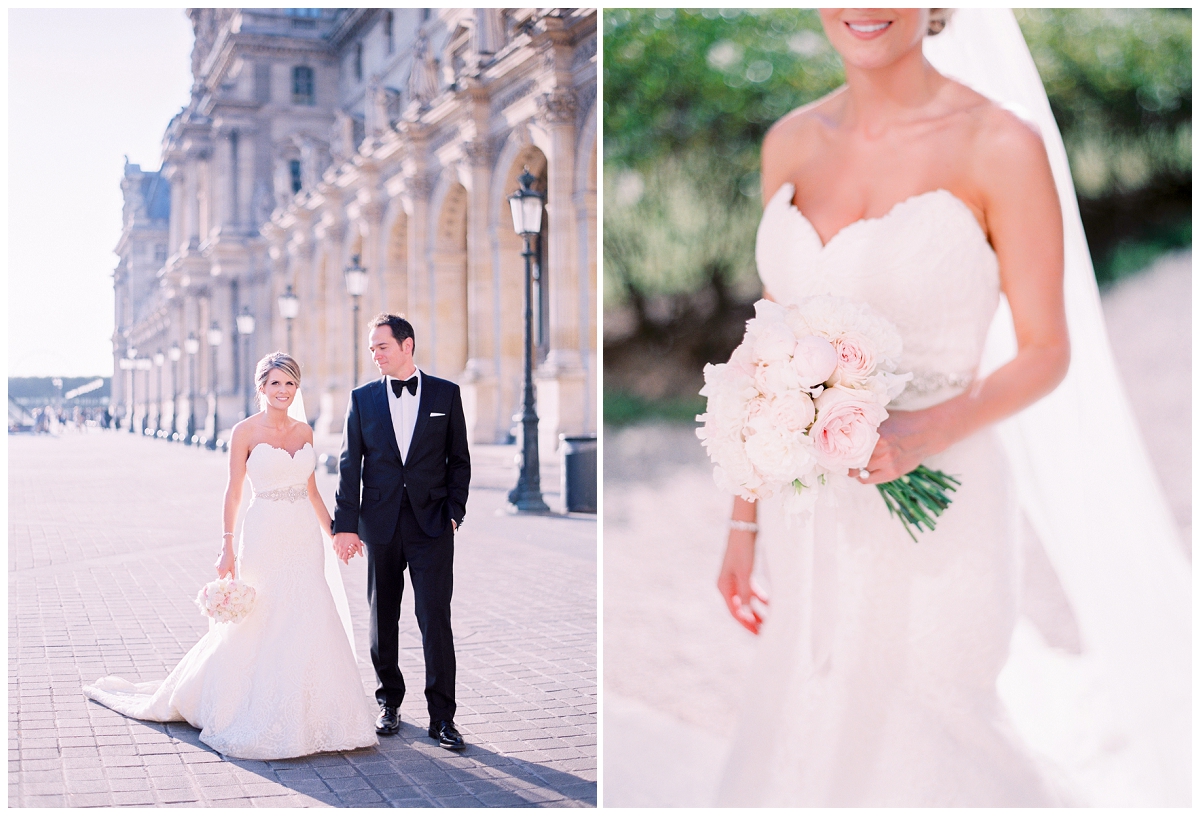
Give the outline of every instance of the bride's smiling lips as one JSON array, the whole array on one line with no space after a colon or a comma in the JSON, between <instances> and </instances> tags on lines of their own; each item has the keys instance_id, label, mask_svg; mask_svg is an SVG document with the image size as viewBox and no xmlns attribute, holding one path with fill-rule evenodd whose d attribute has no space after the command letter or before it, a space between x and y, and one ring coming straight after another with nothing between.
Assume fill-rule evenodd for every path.
<instances>
[{"instance_id":1,"label":"bride's smiling lips","mask_svg":"<svg viewBox=\"0 0 1200 816\"><path fill-rule=\"evenodd\" d=\"M882 36L890 27L893 21L883 20L856 20L854 21L843 21L847 31L853 36L859 39L866 40L873 39Z\"/></svg>"}]
</instances>

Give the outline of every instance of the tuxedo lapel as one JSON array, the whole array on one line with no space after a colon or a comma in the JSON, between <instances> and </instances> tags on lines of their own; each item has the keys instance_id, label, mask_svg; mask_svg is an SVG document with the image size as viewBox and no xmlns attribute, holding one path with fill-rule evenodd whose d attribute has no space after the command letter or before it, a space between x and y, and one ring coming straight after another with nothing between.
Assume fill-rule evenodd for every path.
<instances>
[{"instance_id":1,"label":"tuxedo lapel","mask_svg":"<svg viewBox=\"0 0 1200 816\"><path fill-rule=\"evenodd\" d=\"M382 425L387 432L388 445L395 455L397 459L403 462L396 439L395 429L393 424L387 392L387 381L386 376L372 386L373 401L375 408L382 416Z\"/></svg>"},{"instance_id":2,"label":"tuxedo lapel","mask_svg":"<svg viewBox=\"0 0 1200 816\"><path fill-rule=\"evenodd\" d=\"M420 439L432 405L434 384L430 377L422 372L422 385L417 417L409 447L410 459L414 449Z\"/></svg>"}]
</instances>

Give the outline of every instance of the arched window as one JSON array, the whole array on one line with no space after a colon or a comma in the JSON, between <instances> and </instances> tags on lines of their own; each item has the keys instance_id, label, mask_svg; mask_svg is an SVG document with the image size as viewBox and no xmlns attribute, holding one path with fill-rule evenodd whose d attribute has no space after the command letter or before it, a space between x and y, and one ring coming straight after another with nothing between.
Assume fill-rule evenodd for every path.
<instances>
[{"instance_id":1,"label":"arched window","mask_svg":"<svg viewBox=\"0 0 1200 816\"><path fill-rule=\"evenodd\" d=\"M356 44L354 60L354 72L356 80L362 81L363 75L363 46L361 41Z\"/></svg>"},{"instance_id":2,"label":"arched window","mask_svg":"<svg viewBox=\"0 0 1200 816\"><path fill-rule=\"evenodd\" d=\"M289 167L291 186L293 194L300 192L303 186L301 161L297 159L289 161Z\"/></svg>"},{"instance_id":3,"label":"arched window","mask_svg":"<svg viewBox=\"0 0 1200 816\"><path fill-rule=\"evenodd\" d=\"M384 32L386 43L386 53L390 55L394 52L394 34L393 30L394 18L393 12L389 10L384 14Z\"/></svg>"},{"instance_id":4,"label":"arched window","mask_svg":"<svg viewBox=\"0 0 1200 816\"><path fill-rule=\"evenodd\" d=\"M293 103L299 105L314 105L315 101L313 68L305 66L298 66L293 69L292 75L293 83Z\"/></svg>"}]
</instances>

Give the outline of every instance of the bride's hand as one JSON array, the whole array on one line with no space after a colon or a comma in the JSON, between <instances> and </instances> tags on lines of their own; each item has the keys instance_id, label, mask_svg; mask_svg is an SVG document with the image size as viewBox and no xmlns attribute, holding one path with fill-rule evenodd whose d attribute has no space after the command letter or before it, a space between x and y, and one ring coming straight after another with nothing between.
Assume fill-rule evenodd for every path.
<instances>
[{"instance_id":1,"label":"bride's hand","mask_svg":"<svg viewBox=\"0 0 1200 816\"><path fill-rule=\"evenodd\" d=\"M748 531L731 530L724 559L718 579L717 586L728 607L730 613L744 628L757 635L763 618L750 602L755 599L765 605L769 602L752 584L750 579L754 557L754 535Z\"/></svg>"},{"instance_id":2,"label":"bride's hand","mask_svg":"<svg viewBox=\"0 0 1200 816\"><path fill-rule=\"evenodd\" d=\"M221 554L216 563L217 576L220 578L226 575L231 578L234 577L234 568L236 560L232 547L226 546L223 549Z\"/></svg>"},{"instance_id":3,"label":"bride's hand","mask_svg":"<svg viewBox=\"0 0 1200 816\"><path fill-rule=\"evenodd\" d=\"M879 427L879 439L865 468L870 473L865 479L857 468L848 474L863 484L880 484L894 480L912 471L927 458L939 451L934 428L927 414L922 411L891 411L888 418Z\"/></svg>"}]
</instances>

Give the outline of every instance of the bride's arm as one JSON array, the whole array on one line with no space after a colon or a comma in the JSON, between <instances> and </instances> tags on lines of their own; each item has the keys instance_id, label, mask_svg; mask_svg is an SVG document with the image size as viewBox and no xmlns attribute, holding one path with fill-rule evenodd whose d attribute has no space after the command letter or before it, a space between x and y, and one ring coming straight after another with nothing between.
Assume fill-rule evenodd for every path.
<instances>
[{"instance_id":1,"label":"bride's arm","mask_svg":"<svg viewBox=\"0 0 1200 816\"><path fill-rule=\"evenodd\" d=\"M766 600L752 584L750 579L754 561L757 530L755 504L735 496L727 546L717 585L731 615L743 626L756 635L763 618L751 605L752 598L766 604Z\"/></svg>"},{"instance_id":2,"label":"bride's arm","mask_svg":"<svg viewBox=\"0 0 1200 816\"><path fill-rule=\"evenodd\" d=\"M1064 305L1062 218L1057 193L1042 141L1032 129L1005 111L996 111L980 132L974 151L975 181L982 193L989 237L998 257L1002 287L1011 309L1018 351L1013 359L961 395L922 411L895 412L880 426L880 439L867 466L870 474L865 483L883 483L909 472L925 459L986 426L1014 414L1052 391L1066 375L1070 354Z\"/></svg>"},{"instance_id":3,"label":"bride's arm","mask_svg":"<svg viewBox=\"0 0 1200 816\"><path fill-rule=\"evenodd\" d=\"M218 577L226 575L233 576L235 560L233 533L241 503L243 486L246 474L246 464L249 453L249 430L240 423L233 428L230 439L229 476L224 496L223 513L223 528L222 548L216 566Z\"/></svg>"},{"instance_id":4,"label":"bride's arm","mask_svg":"<svg viewBox=\"0 0 1200 816\"><path fill-rule=\"evenodd\" d=\"M321 527L332 539L332 518L320 494L318 489L314 470L310 475L307 485L308 496ZM306 442L311 445L313 441L311 428L307 427Z\"/></svg>"}]
</instances>

